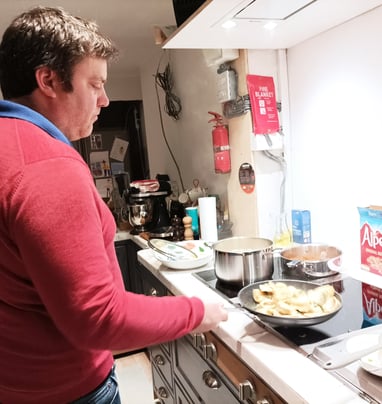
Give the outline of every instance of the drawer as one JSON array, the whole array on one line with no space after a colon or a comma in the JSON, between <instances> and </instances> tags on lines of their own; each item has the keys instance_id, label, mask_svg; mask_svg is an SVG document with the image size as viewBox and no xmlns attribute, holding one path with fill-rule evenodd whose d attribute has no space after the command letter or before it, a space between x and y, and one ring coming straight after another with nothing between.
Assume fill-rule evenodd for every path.
<instances>
[{"instance_id":1,"label":"drawer","mask_svg":"<svg viewBox=\"0 0 382 404\"><path fill-rule=\"evenodd\" d=\"M174 404L173 392L171 390L164 381L161 376L157 369L154 367L152 368L153 382L155 396L160 400L160 403L165 404Z\"/></svg>"},{"instance_id":2,"label":"drawer","mask_svg":"<svg viewBox=\"0 0 382 404\"><path fill-rule=\"evenodd\" d=\"M176 400L176 404L194 404L201 403L200 399L197 397L191 389L184 385L180 385L176 379L175 382L175 386L174 384L175 389L174 393Z\"/></svg>"},{"instance_id":3,"label":"drawer","mask_svg":"<svg viewBox=\"0 0 382 404\"><path fill-rule=\"evenodd\" d=\"M171 362L168 356L163 349L161 345L150 347L150 357L152 365L156 368L171 389L173 388L173 371Z\"/></svg>"},{"instance_id":4,"label":"drawer","mask_svg":"<svg viewBox=\"0 0 382 404\"><path fill-rule=\"evenodd\" d=\"M184 387L184 382L193 387L193 391L196 396L200 396L201 401L210 404L217 404L228 403L232 404L240 402L219 376L197 353L188 340L183 338L175 342L176 346L176 351L175 364L178 375L182 377L182 384Z\"/></svg>"}]
</instances>

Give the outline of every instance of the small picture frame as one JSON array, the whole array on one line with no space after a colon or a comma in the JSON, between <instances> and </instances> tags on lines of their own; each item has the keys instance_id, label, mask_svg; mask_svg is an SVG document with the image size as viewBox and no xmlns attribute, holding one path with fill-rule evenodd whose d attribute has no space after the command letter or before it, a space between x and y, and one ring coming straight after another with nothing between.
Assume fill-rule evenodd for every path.
<instances>
[{"instance_id":1,"label":"small picture frame","mask_svg":"<svg viewBox=\"0 0 382 404\"><path fill-rule=\"evenodd\" d=\"M91 152L90 155L90 166L92 174L94 178L104 177L108 177L111 176L111 171L108 151L99 151L97 152Z\"/></svg>"},{"instance_id":2,"label":"small picture frame","mask_svg":"<svg viewBox=\"0 0 382 404\"><path fill-rule=\"evenodd\" d=\"M90 137L90 142L91 150L98 150L102 149L103 145L102 138L102 134L92 134Z\"/></svg>"}]
</instances>

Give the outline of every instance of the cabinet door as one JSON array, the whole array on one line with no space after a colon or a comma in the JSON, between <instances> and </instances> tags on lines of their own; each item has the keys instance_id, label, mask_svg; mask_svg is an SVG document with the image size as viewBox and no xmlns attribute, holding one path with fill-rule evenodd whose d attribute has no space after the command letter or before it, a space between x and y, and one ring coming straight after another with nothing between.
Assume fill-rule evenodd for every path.
<instances>
[{"instance_id":1,"label":"cabinet door","mask_svg":"<svg viewBox=\"0 0 382 404\"><path fill-rule=\"evenodd\" d=\"M166 383L171 391L173 388L173 370L172 366L171 357L167 357L167 352L164 350L162 345L158 345L149 348L150 357L152 365L156 368L162 379L166 381Z\"/></svg>"},{"instance_id":2,"label":"cabinet door","mask_svg":"<svg viewBox=\"0 0 382 404\"><path fill-rule=\"evenodd\" d=\"M138 264L137 253L141 248L134 242L128 239L127 244L127 262L129 277L130 281L131 291L142 294L143 293L142 288L142 283L139 275L138 268Z\"/></svg>"},{"instance_id":3,"label":"cabinet door","mask_svg":"<svg viewBox=\"0 0 382 404\"><path fill-rule=\"evenodd\" d=\"M174 403L174 399L171 391L169 388L164 382L158 371L155 367L153 367L152 372L154 389L154 393L155 395L158 399L161 404L172 404Z\"/></svg>"},{"instance_id":4,"label":"cabinet door","mask_svg":"<svg viewBox=\"0 0 382 404\"><path fill-rule=\"evenodd\" d=\"M131 283L129 274L128 263L127 250L127 246L126 242L116 242L115 244L115 248L118 261L122 275L124 284L126 290L130 290L131 292Z\"/></svg>"},{"instance_id":5,"label":"cabinet door","mask_svg":"<svg viewBox=\"0 0 382 404\"><path fill-rule=\"evenodd\" d=\"M149 271L142 265L138 263L138 272L140 277L142 289L142 293L146 295L153 296L164 296L167 294L167 290L163 284Z\"/></svg>"},{"instance_id":6,"label":"cabinet door","mask_svg":"<svg viewBox=\"0 0 382 404\"><path fill-rule=\"evenodd\" d=\"M186 385L181 386L176 380L175 385L175 390L176 404L194 404L199 403L201 402L199 398L194 393L191 389L187 389Z\"/></svg>"}]
</instances>

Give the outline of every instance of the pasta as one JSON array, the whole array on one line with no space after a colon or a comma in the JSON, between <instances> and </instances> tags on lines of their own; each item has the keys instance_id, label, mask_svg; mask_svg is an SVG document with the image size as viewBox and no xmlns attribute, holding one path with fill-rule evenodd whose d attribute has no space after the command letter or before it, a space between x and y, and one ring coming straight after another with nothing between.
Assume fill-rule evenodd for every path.
<instances>
[{"instance_id":1,"label":"pasta","mask_svg":"<svg viewBox=\"0 0 382 404\"><path fill-rule=\"evenodd\" d=\"M328 314L336 310L340 306L340 302L335 295L335 291L332 285L325 285L305 291L294 286L281 282L275 282L271 281L261 285L252 291L253 298L256 303L256 311L260 313L275 316L281 316L301 318L302 317L310 317Z\"/></svg>"}]
</instances>

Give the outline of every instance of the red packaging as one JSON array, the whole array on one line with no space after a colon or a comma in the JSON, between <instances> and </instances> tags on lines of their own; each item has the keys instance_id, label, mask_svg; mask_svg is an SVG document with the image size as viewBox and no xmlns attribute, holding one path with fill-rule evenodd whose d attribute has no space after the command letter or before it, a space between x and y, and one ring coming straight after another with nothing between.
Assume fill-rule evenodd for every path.
<instances>
[{"instance_id":1,"label":"red packaging","mask_svg":"<svg viewBox=\"0 0 382 404\"><path fill-rule=\"evenodd\" d=\"M376 206L371 206L366 208L358 208L360 215L360 236L361 258L361 267L362 269L375 274L382 275L382 207Z\"/></svg>"},{"instance_id":2,"label":"red packaging","mask_svg":"<svg viewBox=\"0 0 382 404\"><path fill-rule=\"evenodd\" d=\"M362 282L362 293L363 315L363 319L371 324L378 324L382 323L382 289Z\"/></svg>"},{"instance_id":3,"label":"red packaging","mask_svg":"<svg viewBox=\"0 0 382 404\"><path fill-rule=\"evenodd\" d=\"M273 82L273 77L253 75L247 75L247 86L250 98L253 122L253 130L255 134L269 134L279 132L280 128L277 107L274 80Z\"/></svg>"}]
</instances>

